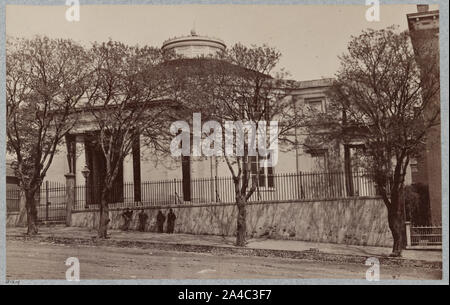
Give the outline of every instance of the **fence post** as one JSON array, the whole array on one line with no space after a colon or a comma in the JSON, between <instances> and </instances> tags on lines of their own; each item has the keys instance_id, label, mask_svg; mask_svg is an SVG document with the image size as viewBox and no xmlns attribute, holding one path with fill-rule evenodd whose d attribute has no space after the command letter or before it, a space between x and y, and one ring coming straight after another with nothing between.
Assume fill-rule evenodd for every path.
<instances>
[{"instance_id":1,"label":"fence post","mask_svg":"<svg viewBox=\"0 0 450 305\"><path fill-rule=\"evenodd\" d=\"M74 205L75 201L75 174L73 173L69 173L65 175L66 179L66 226L71 226L72 222L72 209Z\"/></svg>"},{"instance_id":2,"label":"fence post","mask_svg":"<svg viewBox=\"0 0 450 305\"><path fill-rule=\"evenodd\" d=\"M176 183L177 185L176 180L176 178L173 179L174 187L174 204L176 205L178 203L177 200L177 192Z\"/></svg>"},{"instance_id":3,"label":"fence post","mask_svg":"<svg viewBox=\"0 0 450 305\"><path fill-rule=\"evenodd\" d=\"M214 177L214 188L215 198L215 202L219 202L218 184L218 178L216 174Z\"/></svg>"},{"instance_id":4,"label":"fence post","mask_svg":"<svg viewBox=\"0 0 450 305\"><path fill-rule=\"evenodd\" d=\"M407 221L405 222L406 230L406 237L407 247L410 247L411 245L411 222Z\"/></svg>"},{"instance_id":5,"label":"fence post","mask_svg":"<svg viewBox=\"0 0 450 305\"><path fill-rule=\"evenodd\" d=\"M303 199L305 198L303 190L302 179L302 171L299 171L297 174L297 191L298 195L297 198L299 199Z\"/></svg>"},{"instance_id":6,"label":"fence post","mask_svg":"<svg viewBox=\"0 0 450 305\"><path fill-rule=\"evenodd\" d=\"M45 216L46 222L48 222L49 212L49 204L50 206L49 197L49 181L46 181L45 184L45 201L46 207L45 206L46 212Z\"/></svg>"}]
</instances>

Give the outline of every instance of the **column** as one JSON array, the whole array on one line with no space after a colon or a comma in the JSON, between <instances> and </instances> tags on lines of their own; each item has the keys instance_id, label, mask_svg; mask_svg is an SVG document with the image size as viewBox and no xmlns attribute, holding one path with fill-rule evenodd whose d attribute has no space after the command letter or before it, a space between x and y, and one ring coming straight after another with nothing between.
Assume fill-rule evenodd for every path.
<instances>
[{"instance_id":1,"label":"column","mask_svg":"<svg viewBox=\"0 0 450 305\"><path fill-rule=\"evenodd\" d=\"M72 209L75 203L75 174L73 173L69 173L65 175L66 179L66 226L71 226L72 222Z\"/></svg>"}]
</instances>

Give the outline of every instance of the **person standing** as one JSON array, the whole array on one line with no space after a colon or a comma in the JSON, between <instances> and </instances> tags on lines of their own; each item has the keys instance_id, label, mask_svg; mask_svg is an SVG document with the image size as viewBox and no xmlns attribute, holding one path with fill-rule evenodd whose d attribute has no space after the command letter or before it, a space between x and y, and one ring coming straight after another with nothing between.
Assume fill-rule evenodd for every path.
<instances>
[{"instance_id":1,"label":"person standing","mask_svg":"<svg viewBox=\"0 0 450 305\"><path fill-rule=\"evenodd\" d=\"M175 224L176 216L172 209L170 209L167 218L168 218L167 223L167 233L171 234L172 233L174 232L174 228Z\"/></svg>"},{"instance_id":2,"label":"person standing","mask_svg":"<svg viewBox=\"0 0 450 305\"><path fill-rule=\"evenodd\" d=\"M144 232L145 232L147 222L148 218L148 216L143 209L139 214L139 231Z\"/></svg>"},{"instance_id":3,"label":"person standing","mask_svg":"<svg viewBox=\"0 0 450 305\"><path fill-rule=\"evenodd\" d=\"M163 233L163 229L165 220L166 218L164 214L159 209L157 216L157 223L158 233Z\"/></svg>"},{"instance_id":4,"label":"person standing","mask_svg":"<svg viewBox=\"0 0 450 305\"><path fill-rule=\"evenodd\" d=\"M124 231L128 231L129 229L130 224L132 220L133 212L133 211L128 208L126 208L124 212L122 214L123 220L124 218L124 223L122 227L123 232Z\"/></svg>"}]
</instances>

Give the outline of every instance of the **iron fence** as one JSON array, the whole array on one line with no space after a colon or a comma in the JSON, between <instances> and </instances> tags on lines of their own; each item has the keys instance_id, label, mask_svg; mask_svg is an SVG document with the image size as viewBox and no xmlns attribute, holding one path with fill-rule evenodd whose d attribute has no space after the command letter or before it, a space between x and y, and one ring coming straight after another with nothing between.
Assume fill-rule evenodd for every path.
<instances>
[{"instance_id":1,"label":"iron fence","mask_svg":"<svg viewBox=\"0 0 450 305\"><path fill-rule=\"evenodd\" d=\"M411 246L427 247L432 246L442 246L442 227L424 226L411 226Z\"/></svg>"},{"instance_id":2,"label":"iron fence","mask_svg":"<svg viewBox=\"0 0 450 305\"><path fill-rule=\"evenodd\" d=\"M375 184L367 172L354 172L350 174L342 172L300 172L298 173L284 173L265 176L252 177L248 184L252 185L252 179L256 179L257 188L250 198L248 202L269 201L308 200L354 197L373 197L378 195ZM177 204L222 203L235 203L235 187L232 177L215 177L213 178L203 178L191 179L190 183L186 189L182 179L163 180L143 182L138 186L132 183L124 183L121 187L117 187L107 194L107 200L111 208L119 208L135 206L155 206ZM101 185L87 186L82 185L75 188L75 210L81 210L93 208L98 208L101 196Z\"/></svg>"},{"instance_id":3,"label":"iron fence","mask_svg":"<svg viewBox=\"0 0 450 305\"><path fill-rule=\"evenodd\" d=\"M35 199L37 211L37 222L61 221L65 220L66 214L66 184L59 182L55 182L45 181L40 188L38 192L36 192ZM18 212L20 211L20 203L21 189L14 189L6 191L7 213Z\"/></svg>"},{"instance_id":4,"label":"iron fence","mask_svg":"<svg viewBox=\"0 0 450 305\"><path fill-rule=\"evenodd\" d=\"M6 199L7 213L19 212L20 208L20 197L21 191L18 189L11 189L6 191Z\"/></svg>"},{"instance_id":5,"label":"iron fence","mask_svg":"<svg viewBox=\"0 0 450 305\"><path fill-rule=\"evenodd\" d=\"M66 216L66 184L59 182L55 182L45 181L42 185L39 192L37 194L37 202L38 222L50 222L61 221L65 220Z\"/></svg>"}]
</instances>

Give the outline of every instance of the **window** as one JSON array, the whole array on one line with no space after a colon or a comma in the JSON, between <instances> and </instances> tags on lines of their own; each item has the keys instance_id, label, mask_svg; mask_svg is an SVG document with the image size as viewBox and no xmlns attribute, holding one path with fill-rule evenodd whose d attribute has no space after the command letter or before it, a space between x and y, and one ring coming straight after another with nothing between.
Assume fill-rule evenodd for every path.
<instances>
[{"instance_id":1,"label":"window","mask_svg":"<svg viewBox=\"0 0 450 305\"><path fill-rule=\"evenodd\" d=\"M418 163L416 159L411 159L410 165L411 171L412 173L416 173L419 172L418 165Z\"/></svg>"},{"instance_id":2,"label":"window","mask_svg":"<svg viewBox=\"0 0 450 305\"><path fill-rule=\"evenodd\" d=\"M363 144L355 143L357 144L352 144L348 145L349 149L350 149L351 167L352 172L360 172L364 170L364 165L366 157L365 147L364 144Z\"/></svg>"},{"instance_id":3,"label":"window","mask_svg":"<svg viewBox=\"0 0 450 305\"><path fill-rule=\"evenodd\" d=\"M319 149L317 150L313 150L309 152L311 156L312 159L311 164L311 169L312 171L321 172L327 171L328 164L327 155L327 150L323 149Z\"/></svg>"},{"instance_id":4,"label":"window","mask_svg":"<svg viewBox=\"0 0 450 305\"><path fill-rule=\"evenodd\" d=\"M419 172L417 164L411 164L410 168L411 166L411 172L413 173L417 173Z\"/></svg>"},{"instance_id":5,"label":"window","mask_svg":"<svg viewBox=\"0 0 450 305\"><path fill-rule=\"evenodd\" d=\"M312 99L307 99L305 100L305 104L307 111L311 111L320 113L324 113L325 111L325 107L324 100L321 98L316 98Z\"/></svg>"},{"instance_id":6,"label":"window","mask_svg":"<svg viewBox=\"0 0 450 305\"><path fill-rule=\"evenodd\" d=\"M254 180L252 179L257 179L257 183L260 188L274 188L274 171L273 167L268 166L266 167L261 167L260 162L258 161L265 160L269 158L270 158L270 153L269 155L265 157L257 156L251 156L249 157L251 176L252 181ZM259 170L259 175L258 172L258 168Z\"/></svg>"}]
</instances>

